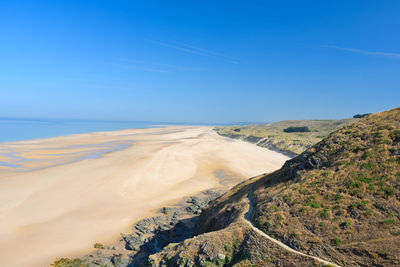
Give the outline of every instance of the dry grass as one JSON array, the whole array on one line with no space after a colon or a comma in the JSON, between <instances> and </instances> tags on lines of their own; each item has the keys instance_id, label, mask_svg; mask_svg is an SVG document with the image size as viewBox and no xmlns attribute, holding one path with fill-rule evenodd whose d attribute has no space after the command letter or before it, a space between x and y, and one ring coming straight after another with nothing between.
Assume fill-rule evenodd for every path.
<instances>
[{"instance_id":1,"label":"dry grass","mask_svg":"<svg viewBox=\"0 0 400 267\"><path fill-rule=\"evenodd\" d=\"M330 257L342 259L338 249L349 244L365 243L368 251L378 251L382 246L381 242L377 248L375 243L368 243L372 240L399 239L398 234L400 230L400 138L397 133L400 128L400 108L386 112L380 113L366 117L337 131L326 139L287 164L291 168L299 168L292 176L282 180L283 170L262 179L263 183L258 183L258 188L255 192L258 202L257 210L254 220L262 230L282 240L294 244L304 251L313 252L316 247L324 247L323 253ZM370 263L381 264L385 259L365 256L362 260ZM385 258L393 257L388 262L399 262L400 249L397 248L397 256L391 255ZM351 256L351 249L346 250L342 249L342 253L348 253L347 257ZM310 161L320 163L311 166ZM270 183L279 179L277 183ZM393 247L386 250L393 251Z\"/></svg>"},{"instance_id":2,"label":"dry grass","mask_svg":"<svg viewBox=\"0 0 400 267\"><path fill-rule=\"evenodd\" d=\"M240 215L247 211L247 206L243 204L251 185L254 189L255 206L252 220L260 229L297 250L329 260L345 266L400 266L400 107L393 110L368 116L359 120L336 131L320 142L297 157L289 161L279 171L250 180L235 187L226 194L218 199L202 213L199 223L199 238L208 244L215 242L221 251L231 245L232 239L220 236L229 230L233 236L239 232L244 239L239 250L232 254L232 260L223 266L276 266L276 260L285 260L288 265L311 266L315 264L276 248L252 234L248 233L245 226L232 227L240 223ZM163 260L168 255L176 260L184 253L191 251L184 257L190 257L195 264L197 255L202 253L201 247L191 247L189 243L184 243L189 246L181 246L173 252L165 251L156 255ZM214 241L221 237L229 242ZM212 266L222 266L214 262Z\"/></svg>"},{"instance_id":3,"label":"dry grass","mask_svg":"<svg viewBox=\"0 0 400 267\"><path fill-rule=\"evenodd\" d=\"M301 153L326 137L332 132L354 121L353 119L347 119L343 120L296 120L276 122L264 125L251 125L239 126L217 127L215 129L218 134L234 138L241 138L251 142L256 143L260 146L280 151L292 156L296 155ZM309 128L310 132L284 132L284 130L291 127L305 127Z\"/></svg>"}]
</instances>

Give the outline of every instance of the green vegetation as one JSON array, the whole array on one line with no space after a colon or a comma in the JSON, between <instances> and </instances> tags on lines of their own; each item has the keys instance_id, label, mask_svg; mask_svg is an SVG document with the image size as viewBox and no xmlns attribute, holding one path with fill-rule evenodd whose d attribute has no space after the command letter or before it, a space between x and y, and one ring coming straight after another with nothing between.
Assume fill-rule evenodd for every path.
<instances>
[{"instance_id":1,"label":"green vegetation","mask_svg":"<svg viewBox=\"0 0 400 267\"><path fill-rule=\"evenodd\" d=\"M349 207L350 210L355 210L356 208L363 209L365 208L368 203L369 202L365 200L363 201L351 204Z\"/></svg>"},{"instance_id":2,"label":"green vegetation","mask_svg":"<svg viewBox=\"0 0 400 267\"><path fill-rule=\"evenodd\" d=\"M182 259L179 263L179 267L180 266L184 267L187 263L189 259L185 257L183 258Z\"/></svg>"},{"instance_id":3,"label":"green vegetation","mask_svg":"<svg viewBox=\"0 0 400 267\"><path fill-rule=\"evenodd\" d=\"M207 261L203 262L200 266L205 267L207 267L212 266L210 267L219 266L224 266L227 262L226 263L227 258L226 257L223 259L215 259L212 261Z\"/></svg>"},{"instance_id":4,"label":"green vegetation","mask_svg":"<svg viewBox=\"0 0 400 267\"><path fill-rule=\"evenodd\" d=\"M400 254L400 225L399 221L400 213L400 156L400 107L390 111L371 115L358 120L354 124L345 126L328 136L327 138L306 151L299 157L287 162L282 169L266 176L260 181L254 197L260 200L257 204L254 219L265 222L276 216L272 207L279 206L279 213L286 220L272 227L260 228L280 240L286 240L288 233L295 231L300 233L295 242L306 251L312 248L312 244L340 246L346 243L346 248L340 251L345 255L343 259L359 260L358 255L353 255L353 250L364 254L362 265L385 265L381 259L373 256L384 253L392 256ZM289 196L297 202L285 202L289 205L278 203ZM396 264L399 257L392 261L392 266Z\"/></svg>"},{"instance_id":5,"label":"green vegetation","mask_svg":"<svg viewBox=\"0 0 400 267\"><path fill-rule=\"evenodd\" d=\"M339 194L338 193L335 197L335 200L339 202L342 200L343 200L343 196Z\"/></svg>"},{"instance_id":6,"label":"green vegetation","mask_svg":"<svg viewBox=\"0 0 400 267\"><path fill-rule=\"evenodd\" d=\"M332 240L333 245L338 246L342 244L342 242L340 238L337 237L333 239Z\"/></svg>"},{"instance_id":7,"label":"green vegetation","mask_svg":"<svg viewBox=\"0 0 400 267\"><path fill-rule=\"evenodd\" d=\"M326 219L329 218L330 214L329 211L329 207L328 207L324 208L324 209L321 213L322 217Z\"/></svg>"},{"instance_id":8,"label":"green vegetation","mask_svg":"<svg viewBox=\"0 0 400 267\"><path fill-rule=\"evenodd\" d=\"M302 132L310 132L310 129L306 126L300 126L296 127L294 126L290 126L290 127L283 129L283 132L287 133Z\"/></svg>"},{"instance_id":9,"label":"green vegetation","mask_svg":"<svg viewBox=\"0 0 400 267\"><path fill-rule=\"evenodd\" d=\"M215 129L218 134L234 138L242 138L247 141L251 142L263 147L283 152L290 156L294 156L301 153L320 141L334 131L354 121L353 119L347 119L345 120L312 120L284 121L267 124L238 126L216 127Z\"/></svg>"},{"instance_id":10,"label":"green vegetation","mask_svg":"<svg viewBox=\"0 0 400 267\"><path fill-rule=\"evenodd\" d=\"M104 249L104 245L100 243L95 243L94 246L94 248L99 249Z\"/></svg>"},{"instance_id":11,"label":"green vegetation","mask_svg":"<svg viewBox=\"0 0 400 267\"><path fill-rule=\"evenodd\" d=\"M362 118L371 114L372 113L366 113L364 114L357 114L352 117L354 118Z\"/></svg>"},{"instance_id":12,"label":"green vegetation","mask_svg":"<svg viewBox=\"0 0 400 267\"><path fill-rule=\"evenodd\" d=\"M234 239L233 242L233 246L235 249L239 249L240 245L240 241L238 239Z\"/></svg>"},{"instance_id":13,"label":"green vegetation","mask_svg":"<svg viewBox=\"0 0 400 267\"><path fill-rule=\"evenodd\" d=\"M264 226L267 230L271 227L271 223L268 221L267 220L264 224Z\"/></svg>"},{"instance_id":14,"label":"green vegetation","mask_svg":"<svg viewBox=\"0 0 400 267\"><path fill-rule=\"evenodd\" d=\"M366 153L365 151L362 157L363 160L364 158L364 160L368 158L370 155L371 154L370 151L366 151Z\"/></svg>"},{"instance_id":15,"label":"green vegetation","mask_svg":"<svg viewBox=\"0 0 400 267\"><path fill-rule=\"evenodd\" d=\"M279 208L276 206L271 206L270 209L274 211L279 211Z\"/></svg>"},{"instance_id":16,"label":"green vegetation","mask_svg":"<svg viewBox=\"0 0 400 267\"><path fill-rule=\"evenodd\" d=\"M393 219L387 219L382 222L384 224L395 224L395 220Z\"/></svg>"},{"instance_id":17,"label":"green vegetation","mask_svg":"<svg viewBox=\"0 0 400 267\"><path fill-rule=\"evenodd\" d=\"M86 267L87 265L82 262L83 261L79 259L75 259L71 260L67 258L59 258L53 263L49 266L58 267Z\"/></svg>"},{"instance_id":18,"label":"green vegetation","mask_svg":"<svg viewBox=\"0 0 400 267\"><path fill-rule=\"evenodd\" d=\"M306 204L306 206L309 206L315 209L320 208L321 208L321 204L317 202L308 201Z\"/></svg>"}]
</instances>

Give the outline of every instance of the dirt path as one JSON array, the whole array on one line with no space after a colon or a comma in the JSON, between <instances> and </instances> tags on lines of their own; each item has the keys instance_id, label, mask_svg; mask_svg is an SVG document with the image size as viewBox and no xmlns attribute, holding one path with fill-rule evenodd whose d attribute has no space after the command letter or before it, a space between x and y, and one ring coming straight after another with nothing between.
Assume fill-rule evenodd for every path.
<instances>
[{"instance_id":1,"label":"dirt path","mask_svg":"<svg viewBox=\"0 0 400 267\"><path fill-rule=\"evenodd\" d=\"M268 235L264 232L257 228L250 220L252 212L254 207L250 196L252 192L251 188L248 197L249 209L250 210L246 213L245 218L246 223L256 232L282 248L293 253L310 258L311 258L325 265L340 267L341 266L329 261L328 261L315 256L309 255L306 254L293 249L281 242L275 239Z\"/></svg>"}]
</instances>

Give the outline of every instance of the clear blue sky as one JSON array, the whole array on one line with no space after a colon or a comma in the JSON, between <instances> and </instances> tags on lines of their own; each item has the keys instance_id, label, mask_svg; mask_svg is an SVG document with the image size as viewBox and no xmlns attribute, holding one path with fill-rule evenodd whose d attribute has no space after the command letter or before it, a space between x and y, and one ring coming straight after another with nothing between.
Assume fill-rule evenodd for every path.
<instances>
[{"instance_id":1,"label":"clear blue sky","mask_svg":"<svg viewBox=\"0 0 400 267\"><path fill-rule=\"evenodd\" d=\"M34 1L2 0L0 6L0 117L29 117L204 122L261 121L273 121L285 119L320 119L349 117L357 113L375 112L400 106L400 0L372 1L367 0L351 1L218 1L192 0L172 1L96 0Z\"/></svg>"}]
</instances>

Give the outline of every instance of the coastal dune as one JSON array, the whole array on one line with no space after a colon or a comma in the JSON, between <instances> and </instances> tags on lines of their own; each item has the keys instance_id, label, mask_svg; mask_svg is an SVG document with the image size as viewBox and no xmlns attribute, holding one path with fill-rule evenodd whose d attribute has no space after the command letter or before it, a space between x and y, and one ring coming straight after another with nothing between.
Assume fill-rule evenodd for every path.
<instances>
[{"instance_id":1,"label":"coastal dune","mask_svg":"<svg viewBox=\"0 0 400 267\"><path fill-rule=\"evenodd\" d=\"M94 242L111 243L123 232L129 232L129 226L134 222L144 217L153 215L162 206L211 188L225 190L247 178L278 169L288 158L282 154L238 140L233 140L218 135L209 127L191 127L176 126L161 128L139 129L65 136L45 139L10 143L0 143L1 161L10 163L0 168L0 266L47 266L58 257L64 256L69 257L79 255L92 249Z\"/></svg>"}]
</instances>

